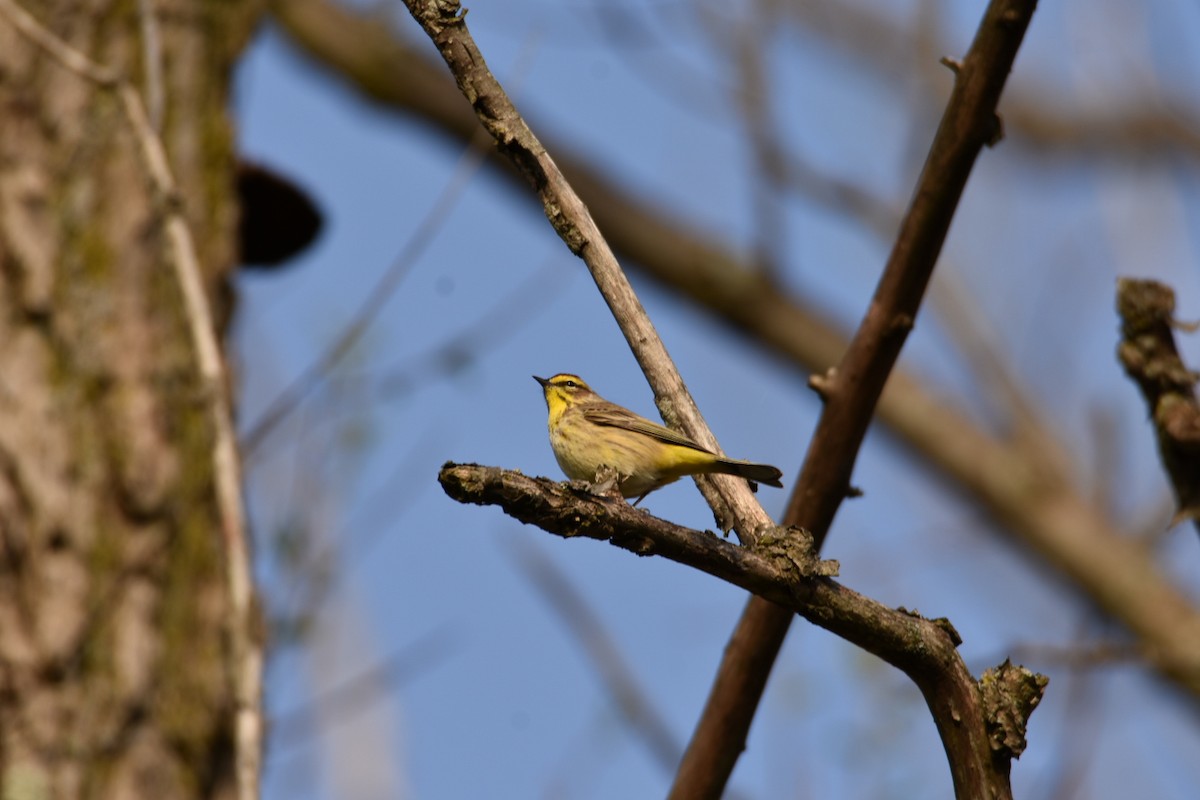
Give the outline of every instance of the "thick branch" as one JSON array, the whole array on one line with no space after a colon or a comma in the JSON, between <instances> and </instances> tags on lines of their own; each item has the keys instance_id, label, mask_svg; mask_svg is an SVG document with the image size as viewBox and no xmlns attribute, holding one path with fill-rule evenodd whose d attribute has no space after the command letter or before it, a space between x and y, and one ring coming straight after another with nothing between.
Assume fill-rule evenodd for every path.
<instances>
[{"instance_id":1,"label":"thick branch","mask_svg":"<svg viewBox=\"0 0 1200 800\"><path fill-rule=\"evenodd\" d=\"M576 484L559 483L498 468L447 463L438 476L446 493L460 502L498 505L512 517L565 538L583 537L600 540L642 556L658 555L700 570L745 589L848 640L904 671L920 688L933 715L955 773L955 784L970 788L972 797L1007 797L1010 759L1024 748L1024 725L1047 680L1007 664L988 674L980 684L973 679L957 653L958 635L946 620L927 620L913 613L889 608L831 580L837 564L818 560L807 535L766 536L761 544L747 548L734 545L715 534L686 528L655 517L615 497L593 495Z\"/></svg>"},{"instance_id":2,"label":"thick branch","mask_svg":"<svg viewBox=\"0 0 1200 800\"><path fill-rule=\"evenodd\" d=\"M1122 338L1118 350L1118 357L1126 372L1138 385L1146 401L1155 430L1161 459L1173 486L1178 506L1176 522L1189 517L1200 531L1200 407L1194 390L1199 376L1184 364L1175 345L1173 330L1178 324L1174 319L1175 295L1170 287L1152 280L1121 279L1118 284L1117 308L1122 321Z\"/></svg>"}]
</instances>

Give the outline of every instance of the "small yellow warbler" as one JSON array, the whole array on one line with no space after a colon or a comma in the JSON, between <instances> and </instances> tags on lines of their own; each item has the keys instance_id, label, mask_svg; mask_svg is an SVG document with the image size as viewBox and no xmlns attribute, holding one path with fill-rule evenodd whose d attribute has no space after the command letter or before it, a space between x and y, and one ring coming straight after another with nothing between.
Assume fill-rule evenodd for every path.
<instances>
[{"instance_id":1,"label":"small yellow warbler","mask_svg":"<svg viewBox=\"0 0 1200 800\"><path fill-rule=\"evenodd\" d=\"M603 467L616 471L619 489L625 498L636 497L635 505L650 492L687 475L710 473L731 474L756 482L782 488L782 472L773 466L726 458L716 455L678 432L644 418L599 396L577 375L562 373L548 379L532 376L542 386L547 406L550 442L557 461L564 473L572 480L595 481Z\"/></svg>"}]
</instances>

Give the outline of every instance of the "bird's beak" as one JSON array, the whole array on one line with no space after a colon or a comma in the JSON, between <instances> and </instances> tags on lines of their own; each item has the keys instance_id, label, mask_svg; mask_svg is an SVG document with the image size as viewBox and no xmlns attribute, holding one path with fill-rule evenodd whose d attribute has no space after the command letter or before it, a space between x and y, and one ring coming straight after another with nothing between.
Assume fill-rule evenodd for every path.
<instances>
[{"instance_id":1,"label":"bird's beak","mask_svg":"<svg viewBox=\"0 0 1200 800\"><path fill-rule=\"evenodd\" d=\"M542 378L535 375L531 377L536 381L544 388L548 385L549 381L548 379Z\"/></svg>"}]
</instances>

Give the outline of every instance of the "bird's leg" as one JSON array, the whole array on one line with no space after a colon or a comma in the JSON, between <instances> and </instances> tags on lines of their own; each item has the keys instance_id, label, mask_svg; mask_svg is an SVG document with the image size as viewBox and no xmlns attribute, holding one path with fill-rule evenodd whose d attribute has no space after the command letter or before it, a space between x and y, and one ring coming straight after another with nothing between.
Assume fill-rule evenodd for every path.
<instances>
[{"instance_id":1,"label":"bird's leg","mask_svg":"<svg viewBox=\"0 0 1200 800\"><path fill-rule=\"evenodd\" d=\"M622 477L614 468L606 465L601 467L597 472L594 480L591 486L592 493L600 495L616 494L620 498L619 484Z\"/></svg>"}]
</instances>

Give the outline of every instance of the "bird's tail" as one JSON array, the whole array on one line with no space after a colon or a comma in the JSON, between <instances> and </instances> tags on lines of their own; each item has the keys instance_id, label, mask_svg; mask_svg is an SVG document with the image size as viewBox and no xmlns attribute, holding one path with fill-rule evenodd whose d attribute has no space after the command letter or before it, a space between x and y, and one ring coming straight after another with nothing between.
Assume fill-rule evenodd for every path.
<instances>
[{"instance_id":1,"label":"bird's tail","mask_svg":"<svg viewBox=\"0 0 1200 800\"><path fill-rule=\"evenodd\" d=\"M744 478L754 483L761 483L778 488L782 488L782 471L774 466L731 459L719 459L714 466L718 467L715 471Z\"/></svg>"}]
</instances>

